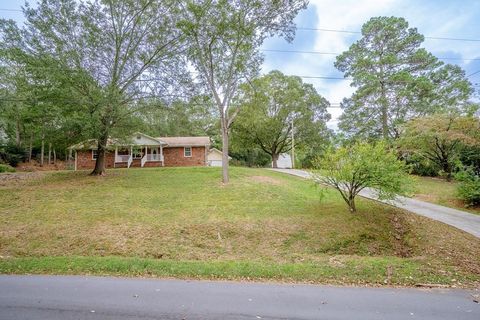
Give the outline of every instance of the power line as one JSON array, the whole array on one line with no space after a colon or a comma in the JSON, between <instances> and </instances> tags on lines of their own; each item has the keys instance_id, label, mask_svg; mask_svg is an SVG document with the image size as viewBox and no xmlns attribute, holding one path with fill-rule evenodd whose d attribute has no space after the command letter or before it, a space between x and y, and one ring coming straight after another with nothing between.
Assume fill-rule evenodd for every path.
<instances>
[{"instance_id":1,"label":"power line","mask_svg":"<svg viewBox=\"0 0 480 320\"><path fill-rule=\"evenodd\" d=\"M351 78L338 77L324 76L307 76L297 75L293 75L291 76L296 76L302 78L311 79L315 79L332 80L354 80Z\"/></svg>"},{"instance_id":2,"label":"power line","mask_svg":"<svg viewBox=\"0 0 480 320\"><path fill-rule=\"evenodd\" d=\"M15 12L23 12L22 10L18 9L14 9L0 8L0 11L4 11Z\"/></svg>"},{"instance_id":3,"label":"power line","mask_svg":"<svg viewBox=\"0 0 480 320\"><path fill-rule=\"evenodd\" d=\"M179 99L182 98L190 99L192 97L176 95L171 95L168 94L160 96L147 96L132 98L130 100L153 99L160 99L170 97L174 97ZM0 101L11 102L31 102L31 99L12 98L4 97L0 97ZM73 103L78 103L77 100L58 98L55 99L49 98L45 101L51 102L54 101L58 103L64 103L68 102ZM216 105L213 103L209 103L189 102L184 102L189 105L201 106L205 106ZM341 108L341 103L329 103L328 108ZM177 101L172 101L175 102Z\"/></svg>"},{"instance_id":4,"label":"power line","mask_svg":"<svg viewBox=\"0 0 480 320\"><path fill-rule=\"evenodd\" d=\"M477 74L480 73L480 70L477 71L472 73L466 76L468 78L469 77Z\"/></svg>"},{"instance_id":5,"label":"power line","mask_svg":"<svg viewBox=\"0 0 480 320\"><path fill-rule=\"evenodd\" d=\"M262 49L259 51L267 52L288 53L302 53L309 54L328 55L340 55L341 53L328 52L312 51L293 50L273 49ZM450 60L469 61L480 61L480 58L464 58L444 57L436 57L437 59L444 60Z\"/></svg>"},{"instance_id":6,"label":"power line","mask_svg":"<svg viewBox=\"0 0 480 320\"><path fill-rule=\"evenodd\" d=\"M361 34L361 31L344 30L325 28L302 27L297 27L294 29L304 31L328 32L340 33L351 34ZM478 42L480 42L480 39L465 38L453 37L442 37L428 36L424 36L425 39L439 40L454 41ZM17 9L0 8L0 11L15 12L23 12L22 10L18 9Z\"/></svg>"},{"instance_id":7,"label":"power line","mask_svg":"<svg viewBox=\"0 0 480 320\"><path fill-rule=\"evenodd\" d=\"M355 34L361 34L361 32L359 31L344 30L334 29L322 28L300 27L295 28L298 30L305 31L310 31L331 32L338 33ZM480 39L465 38L453 37L440 37L428 36L424 36L425 39L439 40L456 41L478 42L480 42Z\"/></svg>"}]
</instances>

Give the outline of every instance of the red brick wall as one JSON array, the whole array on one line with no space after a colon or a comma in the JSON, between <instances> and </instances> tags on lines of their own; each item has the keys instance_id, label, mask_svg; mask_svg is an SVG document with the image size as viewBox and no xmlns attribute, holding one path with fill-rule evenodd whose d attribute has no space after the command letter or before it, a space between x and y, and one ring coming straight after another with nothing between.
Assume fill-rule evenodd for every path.
<instances>
[{"instance_id":1,"label":"red brick wall","mask_svg":"<svg viewBox=\"0 0 480 320\"><path fill-rule=\"evenodd\" d=\"M163 164L159 161L157 162L156 160L155 162L151 161L149 162L147 161L144 165L144 167L161 167L162 165ZM141 167L141 159L133 159L131 166L132 167ZM127 163L118 163L114 166L117 167L127 167Z\"/></svg>"},{"instance_id":2,"label":"red brick wall","mask_svg":"<svg viewBox=\"0 0 480 320\"><path fill-rule=\"evenodd\" d=\"M164 158L165 162L165 166L206 166L205 157L205 147L192 147L192 157L184 157L184 147L168 147L163 149ZM94 169L96 160L92 160L92 154L91 150L80 151L77 151L77 170L88 169ZM115 155L114 152L106 152L105 159L106 168L111 168L118 167L116 168L127 167L127 163L117 163L114 167L114 159ZM159 162L146 162L144 167L161 167L163 163ZM141 167L140 159L134 159L131 167Z\"/></svg>"},{"instance_id":3,"label":"red brick wall","mask_svg":"<svg viewBox=\"0 0 480 320\"><path fill-rule=\"evenodd\" d=\"M206 166L205 159L205 147L192 147L192 157L184 157L184 147L164 147L163 151L165 166Z\"/></svg>"},{"instance_id":4,"label":"red brick wall","mask_svg":"<svg viewBox=\"0 0 480 320\"><path fill-rule=\"evenodd\" d=\"M144 165L144 167L160 167L162 166L162 162L158 161L159 162L146 162Z\"/></svg>"},{"instance_id":5,"label":"red brick wall","mask_svg":"<svg viewBox=\"0 0 480 320\"><path fill-rule=\"evenodd\" d=\"M94 169L96 160L92 159L92 151L90 150L80 150L82 151L77 151L77 170L88 169ZM114 166L114 153L112 152L107 152L105 155L105 164L106 168L113 168Z\"/></svg>"}]
</instances>

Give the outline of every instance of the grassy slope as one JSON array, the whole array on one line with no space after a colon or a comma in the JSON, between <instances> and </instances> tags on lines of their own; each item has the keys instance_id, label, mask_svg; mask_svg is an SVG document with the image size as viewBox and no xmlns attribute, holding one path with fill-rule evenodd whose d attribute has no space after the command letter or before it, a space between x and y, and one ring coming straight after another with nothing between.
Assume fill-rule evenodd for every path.
<instances>
[{"instance_id":1,"label":"grassy slope","mask_svg":"<svg viewBox=\"0 0 480 320\"><path fill-rule=\"evenodd\" d=\"M453 181L449 182L441 178L427 177L415 176L414 178L416 183L415 186L416 191L414 197L414 198L425 201L466 211L473 213L480 214L480 207L474 207L466 208L464 203L456 194L456 190L458 182Z\"/></svg>"},{"instance_id":2,"label":"grassy slope","mask_svg":"<svg viewBox=\"0 0 480 320\"><path fill-rule=\"evenodd\" d=\"M359 214L349 214L339 196L332 190L327 190L324 199L320 202L319 191L311 182L261 169L232 168L230 185L222 186L219 168L152 168L152 169L110 170L107 177L89 177L86 172L49 173L39 179L10 182L0 187L0 256L0 273L79 273L217 278L246 278L309 281L327 283L373 283L412 284L420 282L451 284L452 278L470 286L480 280L480 241L460 231L432 221L366 200L359 200Z\"/></svg>"}]
</instances>

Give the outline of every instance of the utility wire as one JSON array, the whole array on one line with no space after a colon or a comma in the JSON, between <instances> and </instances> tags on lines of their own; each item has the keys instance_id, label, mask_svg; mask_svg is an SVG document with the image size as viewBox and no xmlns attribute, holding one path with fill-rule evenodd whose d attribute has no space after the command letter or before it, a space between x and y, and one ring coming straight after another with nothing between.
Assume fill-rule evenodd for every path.
<instances>
[{"instance_id":1,"label":"utility wire","mask_svg":"<svg viewBox=\"0 0 480 320\"><path fill-rule=\"evenodd\" d=\"M309 54L328 55L340 55L341 53L326 52L314 51L291 50L270 49L260 49L260 51L267 52L288 53L302 53ZM450 60L469 61L480 61L480 58L464 58L444 57L436 57L437 59L444 60Z\"/></svg>"},{"instance_id":2,"label":"utility wire","mask_svg":"<svg viewBox=\"0 0 480 320\"><path fill-rule=\"evenodd\" d=\"M0 11L16 12L23 12L22 10L18 9L14 9L0 8Z\"/></svg>"},{"instance_id":3,"label":"utility wire","mask_svg":"<svg viewBox=\"0 0 480 320\"><path fill-rule=\"evenodd\" d=\"M324 28L301 27L297 27L294 29L304 31L328 32L340 33L351 34L361 34L361 32L359 31L344 30ZM426 40L427 39L438 40L457 41L476 42L480 42L480 39L463 38L455 37L440 37L428 36L424 36ZM0 11L15 12L23 12L22 10L18 9L17 9L0 8Z\"/></svg>"},{"instance_id":4,"label":"utility wire","mask_svg":"<svg viewBox=\"0 0 480 320\"><path fill-rule=\"evenodd\" d=\"M356 34L361 34L361 31L341 30L335 29L321 28L301 27L297 27L296 30L309 31L331 32L337 33ZM424 36L426 40L427 39L438 40L459 41L476 42L480 42L480 39L463 38L453 37L440 37L428 36Z\"/></svg>"},{"instance_id":5,"label":"utility wire","mask_svg":"<svg viewBox=\"0 0 480 320\"><path fill-rule=\"evenodd\" d=\"M480 70L477 71L472 73L466 76L467 78L477 74L480 73Z\"/></svg>"},{"instance_id":6,"label":"utility wire","mask_svg":"<svg viewBox=\"0 0 480 320\"><path fill-rule=\"evenodd\" d=\"M33 101L28 99L12 98L0 97L0 101L11 102L26 102ZM161 96L154 96L142 97L132 98L129 100L138 100L151 98L151 99L155 98L160 99L168 97L174 95L165 95ZM185 102L186 104L194 106L213 106L216 104L212 103ZM61 103L61 102L65 103L68 102L73 103L77 103L78 101L71 100L67 99L51 99L50 97L49 102L54 101ZM341 103L331 103L325 108L341 108ZM182 96L177 96L177 98L188 98L190 97ZM172 101L174 102L178 102L178 100L176 101ZM231 105L234 106L234 104Z\"/></svg>"}]
</instances>

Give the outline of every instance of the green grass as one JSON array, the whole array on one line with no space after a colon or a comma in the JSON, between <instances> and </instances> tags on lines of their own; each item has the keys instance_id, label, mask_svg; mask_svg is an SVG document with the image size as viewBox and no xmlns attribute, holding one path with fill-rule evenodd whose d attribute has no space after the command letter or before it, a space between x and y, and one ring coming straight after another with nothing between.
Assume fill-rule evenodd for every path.
<instances>
[{"instance_id":1,"label":"green grass","mask_svg":"<svg viewBox=\"0 0 480 320\"><path fill-rule=\"evenodd\" d=\"M327 189L321 202L318 188L312 182L263 169L231 168L231 182L227 185L220 184L220 168L145 168L110 170L106 177L90 177L87 172L67 172L45 173L34 179L8 180L0 188L0 273L110 274L114 275L228 279L258 279L323 283L357 283L410 285L421 282L448 284L455 279L471 287L480 281L480 241L472 236L442 224L364 199L358 200L358 215L349 213L342 199L334 190Z\"/></svg>"},{"instance_id":2,"label":"green grass","mask_svg":"<svg viewBox=\"0 0 480 320\"><path fill-rule=\"evenodd\" d=\"M414 259L402 259L394 257L346 257L339 256L331 258L336 262L323 261L314 263L290 263L278 264L263 262L241 261L181 261L134 258L110 257L51 257L17 258L0 261L0 272L8 274L14 273L31 274L86 274L116 276L173 277L185 279L259 280L271 280L287 282L304 282L338 284L402 285L433 284L447 285L469 283L476 280L475 276L459 274L455 274L456 279L452 282L451 275L438 275Z\"/></svg>"},{"instance_id":3,"label":"green grass","mask_svg":"<svg viewBox=\"0 0 480 320\"><path fill-rule=\"evenodd\" d=\"M418 199L437 204L466 211L473 213L480 214L480 207L466 207L464 202L457 196L457 190L458 182L454 181L446 181L445 179L433 177L428 177L414 176L415 186L415 193L414 197Z\"/></svg>"}]
</instances>

